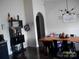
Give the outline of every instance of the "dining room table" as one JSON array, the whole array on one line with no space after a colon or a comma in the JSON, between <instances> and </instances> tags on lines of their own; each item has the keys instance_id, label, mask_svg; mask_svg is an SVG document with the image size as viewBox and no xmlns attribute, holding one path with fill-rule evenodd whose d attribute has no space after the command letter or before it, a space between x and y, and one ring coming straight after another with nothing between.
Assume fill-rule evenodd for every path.
<instances>
[{"instance_id":1,"label":"dining room table","mask_svg":"<svg viewBox=\"0 0 79 59\"><path fill-rule=\"evenodd\" d=\"M73 42L79 42L79 37L71 37L65 38L53 37L44 37L39 40L42 42L53 42L54 40L61 41L68 40L66 41Z\"/></svg>"},{"instance_id":2,"label":"dining room table","mask_svg":"<svg viewBox=\"0 0 79 59\"><path fill-rule=\"evenodd\" d=\"M42 43L47 45L47 47L49 50L54 56L57 55L57 53L59 52L57 49L59 49L59 48L50 48L50 46L52 47L52 45L50 44L50 45L48 45L49 43L53 43L54 41L60 41L60 42L67 41L67 42L75 42L75 43L79 43L79 37L68 37L68 38L59 38L59 37L44 37L40 39L40 40ZM63 55L64 56L63 52L65 51L61 52L62 54L61 55ZM74 48L69 48L74 50ZM67 51L68 53L70 53L70 51ZM75 54L79 54L74 51L75 52ZM65 49L67 49L66 46ZM78 47L76 48L77 49ZM56 46L56 45L55 45ZM60 48L61 49L61 48ZM53 50L54 49L54 50ZM73 53L73 52L72 52ZM59 54L60 55L60 54ZM70 55L71 55L71 54Z\"/></svg>"}]
</instances>

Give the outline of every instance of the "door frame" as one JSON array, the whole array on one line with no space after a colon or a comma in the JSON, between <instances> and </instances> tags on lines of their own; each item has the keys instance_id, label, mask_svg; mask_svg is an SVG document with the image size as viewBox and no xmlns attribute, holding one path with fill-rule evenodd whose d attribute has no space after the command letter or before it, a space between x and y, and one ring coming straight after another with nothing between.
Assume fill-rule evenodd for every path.
<instances>
[{"instance_id":1,"label":"door frame","mask_svg":"<svg viewBox=\"0 0 79 59\"><path fill-rule=\"evenodd\" d=\"M39 31L41 31L41 29L43 27L43 29L42 30L44 31L43 33L41 33L40 35L44 35L45 36L45 21L44 20L43 14L41 12L38 12L36 16L36 30L37 30L37 41L38 41L38 45L41 45L39 44L39 37L38 36L39 34L38 33ZM44 26L38 28L40 28L40 30L38 30L37 26L38 27L38 25L37 25L37 17L39 17L39 19L38 22L41 22L41 24ZM39 25L39 26L41 26L41 25ZM40 23L39 23L40 24ZM41 37L42 37L42 36Z\"/></svg>"}]
</instances>

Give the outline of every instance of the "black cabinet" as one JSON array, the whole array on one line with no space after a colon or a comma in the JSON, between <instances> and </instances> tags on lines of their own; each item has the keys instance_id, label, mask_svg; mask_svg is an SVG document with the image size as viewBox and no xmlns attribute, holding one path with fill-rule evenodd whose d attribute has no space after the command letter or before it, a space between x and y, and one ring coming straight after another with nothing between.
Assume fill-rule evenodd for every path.
<instances>
[{"instance_id":1,"label":"black cabinet","mask_svg":"<svg viewBox=\"0 0 79 59\"><path fill-rule=\"evenodd\" d=\"M9 59L8 51L7 44L6 42L0 42L0 59Z\"/></svg>"}]
</instances>

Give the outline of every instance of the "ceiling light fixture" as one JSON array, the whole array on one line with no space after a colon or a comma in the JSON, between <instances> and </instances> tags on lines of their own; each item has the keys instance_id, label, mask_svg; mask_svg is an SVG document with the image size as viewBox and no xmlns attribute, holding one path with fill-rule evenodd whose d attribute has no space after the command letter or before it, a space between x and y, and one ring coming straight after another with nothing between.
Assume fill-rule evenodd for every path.
<instances>
[{"instance_id":1,"label":"ceiling light fixture","mask_svg":"<svg viewBox=\"0 0 79 59\"><path fill-rule=\"evenodd\" d=\"M70 11L68 8L68 0L66 0L66 9L64 10L60 10L62 13L63 11L62 16L64 21L67 22L71 22L76 20L76 15L74 11L73 13L74 9L73 7Z\"/></svg>"}]
</instances>

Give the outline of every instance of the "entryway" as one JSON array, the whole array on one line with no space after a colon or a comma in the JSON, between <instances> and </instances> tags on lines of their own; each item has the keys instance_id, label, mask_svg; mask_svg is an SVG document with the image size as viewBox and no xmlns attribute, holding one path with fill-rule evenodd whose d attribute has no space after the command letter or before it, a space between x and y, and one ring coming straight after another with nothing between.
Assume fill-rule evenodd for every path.
<instances>
[{"instance_id":1,"label":"entryway","mask_svg":"<svg viewBox=\"0 0 79 59\"><path fill-rule=\"evenodd\" d=\"M39 39L43 38L44 36L45 38L45 30L44 23L44 19L42 13L38 12L37 16L36 17L36 22L37 30L37 34L39 46L40 48L41 45L39 41Z\"/></svg>"}]
</instances>

